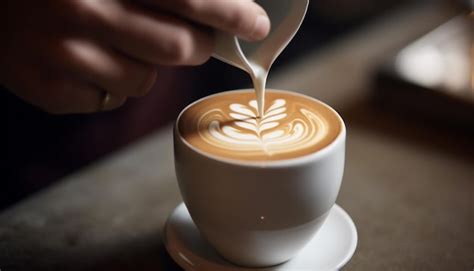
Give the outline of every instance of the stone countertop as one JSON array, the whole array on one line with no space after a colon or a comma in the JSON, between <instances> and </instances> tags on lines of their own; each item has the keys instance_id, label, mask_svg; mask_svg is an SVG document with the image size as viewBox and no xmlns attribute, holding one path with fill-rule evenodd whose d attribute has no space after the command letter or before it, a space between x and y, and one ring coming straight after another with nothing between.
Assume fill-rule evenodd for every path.
<instances>
[{"instance_id":1,"label":"stone countertop","mask_svg":"<svg viewBox=\"0 0 474 271\"><path fill-rule=\"evenodd\" d=\"M436 4L395 11L389 16L336 42L327 48L306 56L283 69L271 74L270 86L295 90L317 97L335 107L345 119L348 133L346 166L344 179L338 202L353 218L359 233L358 248L345 270L474 270L474 144L472 140L460 134L428 128L373 109L368 100L371 74L380 61L405 43L441 23L454 14ZM169 213L181 201L174 173L171 125L146 138L70 176L0 214L0 267L1 271L18 270L181 270L170 258L163 247L161 231Z\"/></svg>"}]
</instances>

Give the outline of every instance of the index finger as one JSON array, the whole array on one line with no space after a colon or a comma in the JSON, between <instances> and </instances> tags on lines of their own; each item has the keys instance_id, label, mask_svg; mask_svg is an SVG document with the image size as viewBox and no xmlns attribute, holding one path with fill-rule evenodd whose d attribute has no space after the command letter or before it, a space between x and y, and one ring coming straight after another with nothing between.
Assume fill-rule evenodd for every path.
<instances>
[{"instance_id":1,"label":"index finger","mask_svg":"<svg viewBox=\"0 0 474 271\"><path fill-rule=\"evenodd\" d=\"M260 40L266 37L270 30L270 21L264 9L252 0L140 0L143 2L150 5L167 11L195 22L209 26L213 28L228 32L250 41Z\"/></svg>"}]
</instances>

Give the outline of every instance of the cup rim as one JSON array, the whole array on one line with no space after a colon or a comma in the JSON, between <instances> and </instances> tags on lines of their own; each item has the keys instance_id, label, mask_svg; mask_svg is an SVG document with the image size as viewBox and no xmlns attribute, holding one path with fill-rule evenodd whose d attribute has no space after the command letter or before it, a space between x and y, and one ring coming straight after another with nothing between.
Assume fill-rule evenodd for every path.
<instances>
[{"instance_id":1,"label":"cup rim","mask_svg":"<svg viewBox=\"0 0 474 271\"><path fill-rule=\"evenodd\" d=\"M344 121L337 111L327 104L313 97L293 91L268 88L267 91L289 93L292 95L301 96L305 98L310 99L325 106L335 114L340 123L341 127L340 131L336 138L326 146L316 152L293 158L278 160L256 160L248 161L240 159L225 158L220 156L211 154L201 150L193 146L182 137L178 125L182 115L187 109L203 100L211 97L223 95L231 92L235 93L253 91L253 89L240 89L224 91L209 95L201 98L189 104L179 113L174 125L175 134L182 143L194 152L209 159L217 162L239 166L260 168L263 167L284 167L304 164L312 162L319 159L324 156L335 148L339 141L344 140L346 135L346 129Z\"/></svg>"}]
</instances>

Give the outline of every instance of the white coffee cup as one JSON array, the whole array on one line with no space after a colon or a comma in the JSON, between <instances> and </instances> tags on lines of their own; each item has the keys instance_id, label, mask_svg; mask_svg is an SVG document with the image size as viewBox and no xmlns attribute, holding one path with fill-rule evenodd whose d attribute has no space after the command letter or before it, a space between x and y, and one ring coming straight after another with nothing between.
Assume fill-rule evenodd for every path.
<instances>
[{"instance_id":1,"label":"white coffee cup","mask_svg":"<svg viewBox=\"0 0 474 271\"><path fill-rule=\"evenodd\" d=\"M178 124L181 116L192 104L183 110L178 117L174 131L175 168L181 194L192 218L204 238L226 259L238 265L253 267L261 267L279 264L289 260L298 253L320 228L336 200L343 176L346 132L342 118L335 112L341 123L341 130L335 140L327 146L312 154L292 159L263 162L230 160L209 155L195 148L182 138L178 129Z\"/></svg>"}]
</instances>

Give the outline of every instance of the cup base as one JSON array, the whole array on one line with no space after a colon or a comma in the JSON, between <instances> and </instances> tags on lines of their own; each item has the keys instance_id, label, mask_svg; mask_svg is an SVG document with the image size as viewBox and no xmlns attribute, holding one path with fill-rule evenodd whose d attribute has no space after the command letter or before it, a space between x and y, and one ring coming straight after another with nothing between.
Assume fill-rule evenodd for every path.
<instances>
[{"instance_id":1,"label":"cup base","mask_svg":"<svg viewBox=\"0 0 474 271\"><path fill-rule=\"evenodd\" d=\"M357 244L357 233L356 228L351 218L342 208L335 204L325 222L309 243L292 259L282 264L265 268L266 271L287 270L337 270L343 267L350 259L355 251ZM176 262L185 270L204 270L209 271L218 270L222 271L231 270L235 271L242 270L255 270L251 268L237 266L223 259L211 246L208 242L201 237L199 232L192 220L184 203L177 206L168 219L164 231L164 241L167 251ZM263 270L259 268L257 270Z\"/></svg>"}]
</instances>

